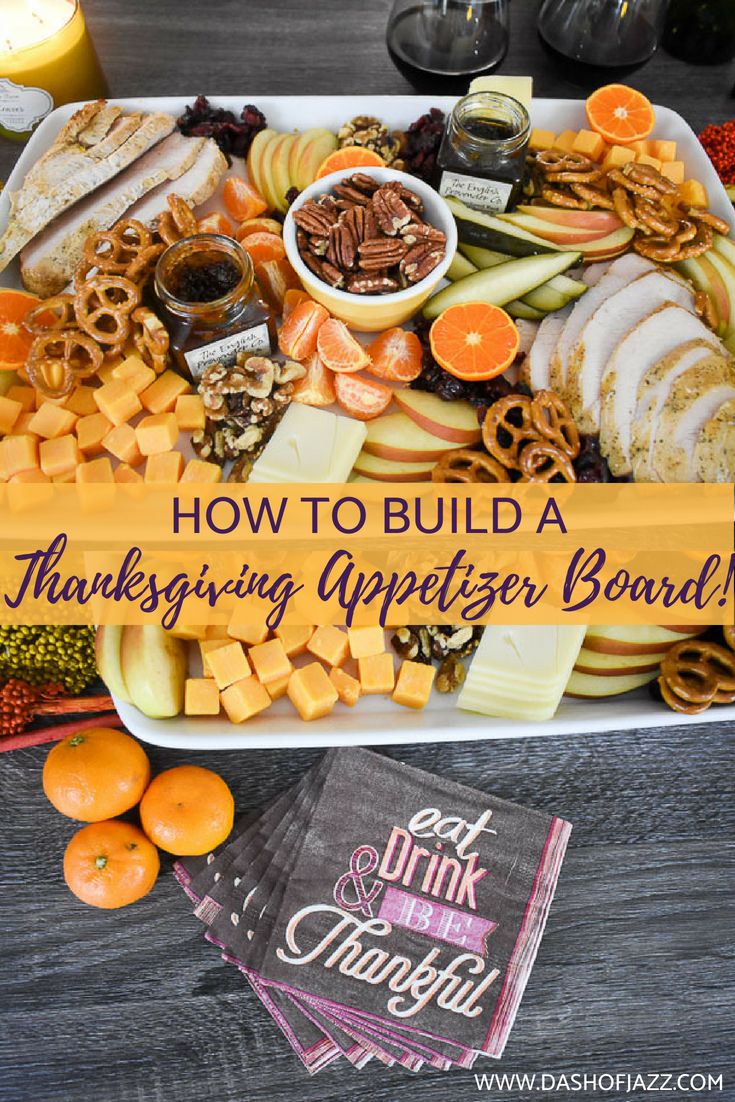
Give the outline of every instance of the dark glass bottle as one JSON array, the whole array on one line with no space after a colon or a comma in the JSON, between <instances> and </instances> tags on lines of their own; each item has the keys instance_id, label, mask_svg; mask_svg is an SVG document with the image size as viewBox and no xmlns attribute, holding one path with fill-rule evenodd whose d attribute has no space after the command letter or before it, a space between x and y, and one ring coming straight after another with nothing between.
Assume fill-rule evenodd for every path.
<instances>
[{"instance_id":1,"label":"dark glass bottle","mask_svg":"<svg viewBox=\"0 0 735 1102\"><path fill-rule=\"evenodd\" d=\"M686 61L697 64L716 64L726 62L735 56L735 0L670 0L662 42L664 48L672 55Z\"/></svg>"}]
</instances>

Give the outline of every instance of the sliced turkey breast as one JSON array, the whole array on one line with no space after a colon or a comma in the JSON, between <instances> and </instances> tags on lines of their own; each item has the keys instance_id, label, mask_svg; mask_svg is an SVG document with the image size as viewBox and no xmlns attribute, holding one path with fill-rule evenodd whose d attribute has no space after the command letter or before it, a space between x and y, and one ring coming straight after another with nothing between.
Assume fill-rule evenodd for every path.
<instances>
[{"instance_id":1,"label":"sliced turkey breast","mask_svg":"<svg viewBox=\"0 0 735 1102\"><path fill-rule=\"evenodd\" d=\"M561 332L572 310L571 305L548 315L541 321L533 344L523 366L522 379L534 391L551 388L551 379L550 375L551 361Z\"/></svg>"},{"instance_id":2,"label":"sliced turkey breast","mask_svg":"<svg viewBox=\"0 0 735 1102\"><path fill-rule=\"evenodd\" d=\"M726 482L730 483L735 481L735 399L731 399L721 406L713 418L707 421L701 431L695 447L694 463L699 477L704 482Z\"/></svg>"},{"instance_id":3,"label":"sliced turkey breast","mask_svg":"<svg viewBox=\"0 0 735 1102\"><path fill-rule=\"evenodd\" d=\"M195 162L205 143L212 139L186 137L175 132L156 145L122 172L65 212L34 238L21 254L21 277L26 288L44 297L56 294L70 281L77 266L82 259L86 240L93 233L111 228L137 199L161 184L170 191L172 181L177 181Z\"/></svg>"},{"instance_id":4,"label":"sliced turkey breast","mask_svg":"<svg viewBox=\"0 0 735 1102\"><path fill-rule=\"evenodd\" d=\"M51 147L29 171L20 189L11 198L11 209L7 227L0 239L0 272L10 261L27 243L56 217L102 184L111 179L173 131L176 122L172 116L162 113L143 114L137 113L124 114L102 102L98 105L88 105L72 116Z\"/></svg>"},{"instance_id":5,"label":"sliced turkey breast","mask_svg":"<svg viewBox=\"0 0 735 1102\"><path fill-rule=\"evenodd\" d=\"M651 453L656 436L659 416L669 398L672 386L679 377L698 364L719 363L723 378L727 378L727 366L729 358L712 349L710 333L707 340L694 340L683 344L663 358L651 368L639 383L637 403L631 423L630 454L632 472L635 481L656 481Z\"/></svg>"},{"instance_id":6,"label":"sliced turkey breast","mask_svg":"<svg viewBox=\"0 0 735 1102\"><path fill-rule=\"evenodd\" d=\"M175 192L195 207L205 202L215 191L227 167L226 158L212 139L200 139L204 142L192 166L176 179ZM125 217L136 219L152 227L161 213L167 209L167 197L172 190L166 182L151 190L125 212Z\"/></svg>"},{"instance_id":7,"label":"sliced turkey breast","mask_svg":"<svg viewBox=\"0 0 735 1102\"><path fill-rule=\"evenodd\" d=\"M589 287L595 286L610 267L610 261L603 261L590 264L586 266L580 278Z\"/></svg>"},{"instance_id":8,"label":"sliced turkey breast","mask_svg":"<svg viewBox=\"0 0 735 1102\"><path fill-rule=\"evenodd\" d=\"M619 476L631 474L630 449L631 434L640 382L654 365L683 343L697 339L708 342L714 351L720 343L711 331L692 313L680 306L666 305L655 310L636 325L621 339L604 368L600 390L600 450L606 458L613 474Z\"/></svg>"},{"instance_id":9,"label":"sliced turkey breast","mask_svg":"<svg viewBox=\"0 0 735 1102\"><path fill-rule=\"evenodd\" d=\"M699 364L680 376L673 385L669 399L662 409L652 453L655 480L665 482L693 482L698 480L695 459L695 446L706 423L717 414L721 406L735 398L735 371L730 363L723 370L722 365Z\"/></svg>"},{"instance_id":10,"label":"sliced turkey breast","mask_svg":"<svg viewBox=\"0 0 735 1102\"><path fill-rule=\"evenodd\" d=\"M557 347L551 360L550 379L552 386L561 396L565 395L569 351L575 343L583 327L599 306L611 295L634 279L647 272L654 270L655 265L637 254L629 253L613 261L601 277L575 304L559 337Z\"/></svg>"},{"instance_id":11,"label":"sliced turkey breast","mask_svg":"<svg viewBox=\"0 0 735 1102\"><path fill-rule=\"evenodd\" d=\"M585 324L568 352L565 397L571 413L582 433L598 433L600 420L600 387L603 374L618 343L644 318L664 303L674 303L694 312L694 293L690 285L659 270L647 272L607 297ZM598 289L604 284L604 278L598 285Z\"/></svg>"}]
</instances>

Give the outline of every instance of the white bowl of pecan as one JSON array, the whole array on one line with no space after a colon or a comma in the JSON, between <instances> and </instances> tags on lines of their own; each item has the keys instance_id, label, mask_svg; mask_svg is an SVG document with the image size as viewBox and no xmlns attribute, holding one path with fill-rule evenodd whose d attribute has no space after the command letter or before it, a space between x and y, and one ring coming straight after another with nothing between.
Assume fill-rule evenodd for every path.
<instances>
[{"instance_id":1,"label":"white bowl of pecan","mask_svg":"<svg viewBox=\"0 0 735 1102\"><path fill-rule=\"evenodd\" d=\"M457 248L456 222L443 198L426 183L403 172L387 168L364 168L359 171L334 173L317 180L296 198L285 217L283 238L287 256L309 294L335 316L353 328L365 331L379 331L405 322L417 312L444 277Z\"/></svg>"}]
</instances>

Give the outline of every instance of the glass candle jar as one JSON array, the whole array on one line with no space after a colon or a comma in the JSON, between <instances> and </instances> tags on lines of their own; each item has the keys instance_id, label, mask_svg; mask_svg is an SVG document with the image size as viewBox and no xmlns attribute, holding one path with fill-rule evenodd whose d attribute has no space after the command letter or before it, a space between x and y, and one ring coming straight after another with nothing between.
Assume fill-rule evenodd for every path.
<instances>
[{"instance_id":1,"label":"glass candle jar","mask_svg":"<svg viewBox=\"0 0 735 1102\"><path fill-rule=\"evenodd\" d=\"M237 241L220 234L200 234L183 239L169 247L160 257L156 268L154 285L160 314L169 331L172 351L179 367L193 379L197 379L211 363L234 364L239 351L254 355L269 355L277 339L275 320L267 305L260 299L250 257Z\"/></svg>"},{"instance_id":2,"label":"glass candle jar","mask_svg":"<svg viewBox=\"0 0 735 1102\"><path fill-rule=\"evenodd\" d=\"M530 128L529 116L523 105L512 97L497 93L479 92L466 96L456 104L447 123L437 159L436 185L441 195L451 196L476 209L487 211L502 211L515 203L521 193Z\"/></svg>"}]
</instances>

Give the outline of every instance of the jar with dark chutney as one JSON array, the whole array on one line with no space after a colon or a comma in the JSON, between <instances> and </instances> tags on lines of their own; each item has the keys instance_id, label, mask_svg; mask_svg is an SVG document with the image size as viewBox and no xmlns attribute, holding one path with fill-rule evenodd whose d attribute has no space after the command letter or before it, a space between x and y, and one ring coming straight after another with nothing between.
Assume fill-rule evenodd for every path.
<instances>
[{"instance_id":1,"label":"jar with dark chutney","mask_svg":"<svg viewBox=\"0 0 735 1102\"><path fill-rule=\"evenodd\" d=\"M155 271L155 290L158 300L158 310L169 331L172 352L180 369L193 379L197 379L211 363L218 362L228 366L235 363L238 352L268 356L277 342L275 319L267 306L259 297L251 259L239 243L227 236L216 234L200 234L183 239L170 246L160 257Z\"/></svg>"},{"instance_id":2,"label":"jar with dark chutney","mask_svg":"<svg viewBox=\"0 0 735 1102\"><path fill-rule=\"evenodd\" d=\"M529 113L517 99L498 93L478 92L463 97L455 106L448 120L437 159L436 185L441 195L454 197L472 208L488 212L503 211L514 205L520 197L525 166L525 157L530 131Z\"/></svg>"}]
</instances>

